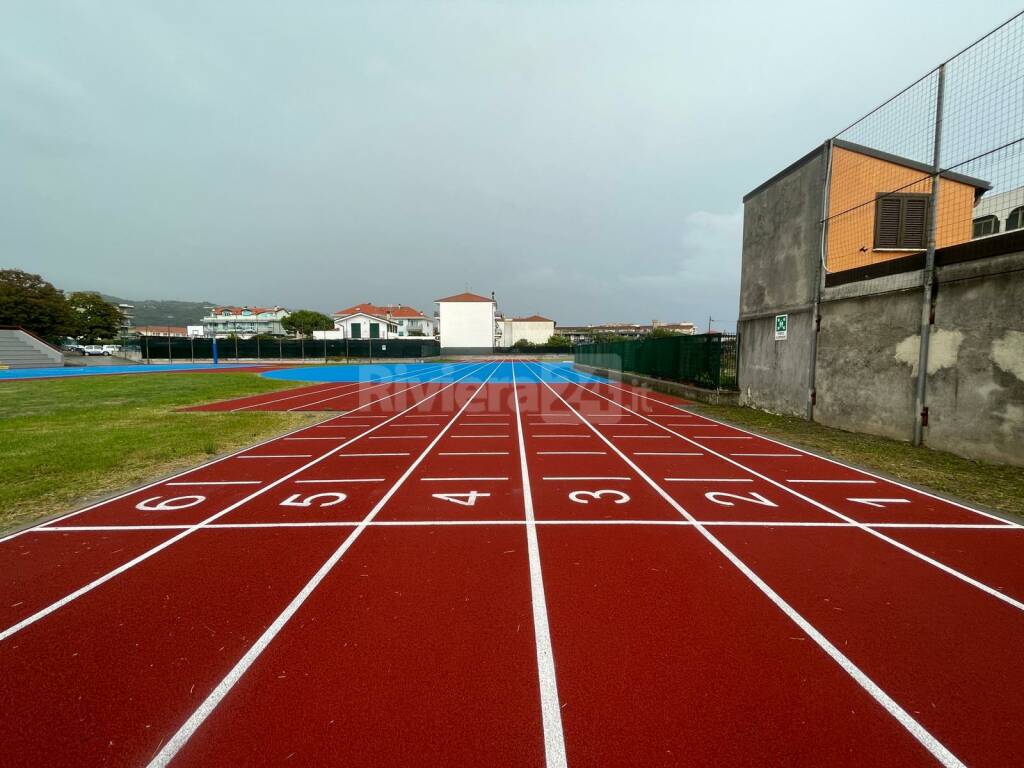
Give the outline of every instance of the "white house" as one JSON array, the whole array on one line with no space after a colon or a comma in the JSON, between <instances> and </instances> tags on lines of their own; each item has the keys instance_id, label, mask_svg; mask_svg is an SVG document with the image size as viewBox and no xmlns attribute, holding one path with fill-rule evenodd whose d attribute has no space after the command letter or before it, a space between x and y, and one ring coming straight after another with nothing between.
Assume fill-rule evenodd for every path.
<instances>
[{"instance_id":1,"label":"white house","mask_svg":"<svg viewBox=\"0 0 1024 768\"><path fill-rule=\"evenodd\" d=\"M377 338L434 337L433 321L414 308L400 304L380 306L367 302L334 312L334 323L337 334L336 338Z\"/></svg>"},{"instance_id":2,"label":"white house","mask_svg":"<svg viewBox=\"0 0 1024 768\"><path fill-rule=\"evenodd\" d=\"M498 341L498 347L510 347L520 340L525 340L534 344L546 344L555 331L555 321L538 315L533 315L528 317L516 318L499 318L498 323L499 336Z\"/></svg>"},{"instance_id":3,"label":"white house","mask_svg":"<svg viewBox=\"0 0 1024 768\"><path fill-rule=\"evenodd\" d=\"M442 349L460 349L493 350L498 334L496 325L495 300L467 292L435 300L439 307L439 324L440 342Z\"/></svg>"}]
</instances>

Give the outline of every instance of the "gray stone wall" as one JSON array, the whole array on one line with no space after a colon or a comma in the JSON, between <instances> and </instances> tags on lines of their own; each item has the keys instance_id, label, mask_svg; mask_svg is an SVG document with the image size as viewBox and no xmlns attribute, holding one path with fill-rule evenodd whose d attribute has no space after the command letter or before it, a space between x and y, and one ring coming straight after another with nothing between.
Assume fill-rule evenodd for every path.
<instances>
[{"instance_id":1,"label":"gray stone wall","mask_svg":"<svg viewBox=\"0 0 1024 768\"><path fill-rule=\"evenodd\" d=\"M931 447L973 458L1006 462L1024 466L1024 252L940 268L928 368L927 399L930 417L924 441Z\"/></svg>"}]
</instances>

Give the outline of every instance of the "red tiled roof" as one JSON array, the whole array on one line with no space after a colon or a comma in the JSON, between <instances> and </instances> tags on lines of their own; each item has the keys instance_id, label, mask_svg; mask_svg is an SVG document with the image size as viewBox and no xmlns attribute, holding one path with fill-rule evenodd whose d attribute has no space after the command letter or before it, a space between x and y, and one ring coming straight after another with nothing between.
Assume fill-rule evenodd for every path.
<instances>
[{"instance_id":1,"label":"red tiled roof","mask_svg":"<svg viewBox=\"0 0 1024 768\"><path fill-rule=\"evenodd\" d=\"M530 322L554 322L553 320L537 315L534 315L526 317L521 317L511 318L515 321Z\"/></svg>"},{"instance_id":2,"label":"red tiled roof","mask_svg":"<svg viewBox=\"0 0 1024 768\"><path fill-rule=\"evenodd\" d=\"M425 317L421 312L411 307L399 305L380 306L367 302L368 303L359 304L340 310L334 313L335 316L345 316L353 314L361 313L383 318L387 316L390 311L392 318L418 318Z\"/></svg>"},{"instance_id":3,"label":"red tiled roof","mask_svg":"<svg viewBox=\"0 0 1024 768\"><path fill-rule=\"evenodd\" d=\"M475 302L485 302L492 303L492 299L467 292L459 294L435 300L436 303Z\"/></svg>"}]
</instances>

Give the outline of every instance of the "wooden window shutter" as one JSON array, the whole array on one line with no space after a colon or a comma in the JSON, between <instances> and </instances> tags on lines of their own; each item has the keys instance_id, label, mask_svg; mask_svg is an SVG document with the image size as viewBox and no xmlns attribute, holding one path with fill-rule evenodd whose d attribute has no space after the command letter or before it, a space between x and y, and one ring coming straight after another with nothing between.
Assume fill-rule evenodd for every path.
<instances>
[{"instance_id":1,"label":"wooden window shutter","mask_svg":"<svg viewBox=\"0 0 1024 768\"><path fill-rule=\"evenodd\" d=\"M926 225L928 210L928 197L908 197L903 200L903 222L900 247L905 248L926 248Z\"/></svg>"},{"instance_id":2,"label":"wooden window shutter","mask_svg":"<svg viewBox=\"0 0 1024 768\"><path fill-rule=\"evenodd\" d=\"M874 247L877 249L894 248L899 248L900 223L902 210L902 201L899 197L891 196L879 197L876 202L875 239Z\"/></svg>"}]
</instances>

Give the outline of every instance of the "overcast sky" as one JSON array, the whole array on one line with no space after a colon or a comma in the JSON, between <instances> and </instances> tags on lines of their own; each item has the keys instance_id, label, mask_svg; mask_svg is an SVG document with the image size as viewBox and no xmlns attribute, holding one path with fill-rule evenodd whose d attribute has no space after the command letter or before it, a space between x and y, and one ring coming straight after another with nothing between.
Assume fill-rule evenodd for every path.
<instances>
[{"instance_id":1,"label":"overcast sky","mask_svg":"<svg viewBox=\"0 0 1024 768\"><path fill-rule=\"evenodd\" d=\"M330 311L362 301L407 303L431 314L435 298L466 290L497 295L500 310L515 314L542 313L565 325L609 321L689 320L731 329L736 318L743 194L1016 11L1019 2L942 3L931 0L820 2L417 2L83 1L9 0L0 7L0 266L37 271L63 289L94 290L125 297L272 304Z\"/></svg>"}]
</instances>

